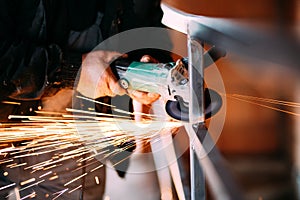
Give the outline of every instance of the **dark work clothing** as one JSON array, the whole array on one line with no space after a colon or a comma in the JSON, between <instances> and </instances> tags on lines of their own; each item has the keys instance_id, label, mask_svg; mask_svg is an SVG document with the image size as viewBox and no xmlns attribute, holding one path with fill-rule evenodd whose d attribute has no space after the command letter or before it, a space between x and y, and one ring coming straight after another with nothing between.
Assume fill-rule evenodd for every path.
<instances>
[{"instance_id":1,"label":"dark work clothing","mask_svg":"<svg viewBox=\"0 0 300 200\"><path fill-rule=\"evenodd\" d=\"M48 90L56 80L56 74L76 73L77 68L73 70L71 66L76 65L77 67L81 65L81 55L90 51L103 40L115 34L135 27L148 26L155 26L161 23L159 17L162 13L159 7L159 1L152 0L153 5L150 9L156 9L156 18L149 18L145 21L146 17L138 10L148 4L142 4L143 0L138 0L134 3L139 7L135 7L133 0L0 0L0 109L1 117L7 115L4 113L15 114L22 114L22 105L39 105L38 101ZM65 189L64 184L69 181L89 171L102 163L96 161L94 166L83 167L78 170L76 158L63 162L61 166L54 169L59 177L51 181L47 181L21 192L21 198L35 190L37 194L35 199L52 199L54 193ZM69 185L69 190L56 199L89 200L102 199L105 179L104 166L96 171ZM27 180L34 176L38 177L43 174L32 174L21 167L7 170L5 164L1 164L0 169L10 172L8 177L0 177L0 186L13 182L18 186L21 181ZM42 162L57 156L60 152L54 151L43 155L20 159L15 161L20 163L27 162L27 166ZM1 103L2 100L9 98L21 102L21 106L11 105L7 106ZM0 191L0 197L6 196L7 189ZM95 175L101 179L99 185L95 184ZM68 192L80 185L83 187L70 193ZM70 146L66 151L74 149Z\"/></svg>"},{"instance_id":2,"label":"dark work clothing","mask_svg":"<svg viewBox=\"0 0 300 200\"><path fill-rule=\"evenodd\" d=\"M58 69L64 61L69 62L81 60L81 54L89 52L104 39L114 34L131 28L136 27L133 3L131 0L91 0L87 1L81 0L0 0L0 86L5 93L12 98L24 100L27 99L37 99L41 97L50 78Z\"/></svg>"}]
</instances>

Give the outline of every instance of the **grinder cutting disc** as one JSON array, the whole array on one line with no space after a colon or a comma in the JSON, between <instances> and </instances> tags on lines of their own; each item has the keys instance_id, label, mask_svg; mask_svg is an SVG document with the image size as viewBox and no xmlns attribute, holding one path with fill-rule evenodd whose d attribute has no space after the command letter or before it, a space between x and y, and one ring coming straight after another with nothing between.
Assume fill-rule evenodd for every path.
<instances>
[{"instance_id":1,"label":"grinder cutting disc","mask_svg":"<svg viewBox=\"0 0 300 200\"><path fill-rule=\"evenodd\" d=\"M214 115L214 114L218 112L222 105L222 99L220 95L215 91L211 89L206 88L204 92L205 108L204 115L205 113L205 118L207 119ZM168 115L175 119L183 121L189 121L189 117L188 108L178 101L173 101L169 100L166 104L166 111Z\"/></svg>"}]
</instances>

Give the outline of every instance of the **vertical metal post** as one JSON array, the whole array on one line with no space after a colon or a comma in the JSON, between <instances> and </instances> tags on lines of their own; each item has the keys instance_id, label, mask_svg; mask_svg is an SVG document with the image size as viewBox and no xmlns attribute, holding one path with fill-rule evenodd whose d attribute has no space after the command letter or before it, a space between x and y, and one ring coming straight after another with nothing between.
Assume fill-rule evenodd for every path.
<instances>
[{"instance_id":1,"label":"vertical metal post","mask_svg":"<svg viewBox=\"0 0 300 200\"><path fill-rule=\"evenodd\" d=\"M202 45L196 40L192 38L188 37L188 49L189 67L188 71L189 71L190 94L189 105L189 123L197 124L200 123L204 123L205 118L204 113L204 81L203 79L204 75L203 58L203 54L204 54Z\"/></svg>"},{"instance_id":2,"label":"vertical metal post","mask_svg":"<svg viewBox=\"0 0 300 200\"><path fill-rule=\"evenodd\" d=\"M207 130L205 125L204 88L204 52L202 44L196 38L200 36L198 34L194 39L195 32L195 28L197 28L197 24L193 23L193 21L189 21L187 29L188 37L189 76L190 89L189 110L189 123L185 124L185 128L189 136L190 144L190 157L191 191L191 200L203 200L207 198L205 196L206 180L214 198L218 200L243 199L238 187L233 180L231 175L227 170L222 158L216 147L210 148L214 143Z\"/></svg>"},{"instance_id":3,"label":"vertical metal post","mask_svg":"<svg viewBox=\"0 0 300 200\"><path fill-rule=\"evenodd\" d=\"M187 130L189 132L193 131L194 126L197 127L199 123L204 123L205 118L204 111L204 81L203 79L204 75L203 58L203 54L204 54L202 45L196 40L190 37L188 33L188 45L189 79L190 86L189 111L189 126ZM205 189L205 182L204 173L200 165L200 163L196 154L196 149L194 145L194 141L199 139L196 137L192 137L192 135L196 136L196 134L189 134L190 138L190 163L191 197L192 200L196 200L205 199L206 194Z\"/></svg>"}]
</instances>

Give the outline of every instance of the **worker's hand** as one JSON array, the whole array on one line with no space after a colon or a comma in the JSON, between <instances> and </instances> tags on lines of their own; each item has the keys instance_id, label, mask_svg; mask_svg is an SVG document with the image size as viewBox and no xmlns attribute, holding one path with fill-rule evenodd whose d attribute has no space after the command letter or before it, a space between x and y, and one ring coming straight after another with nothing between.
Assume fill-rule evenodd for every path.
<instances>
[{"instance_id":1,"label":"worker's hand","mask_svg":"<svg viewBox=\"0 0 300 200\"><path fill-rule=\"evenodd\" d=\"M141 103L146 105L151 104L155 101L159 99L160 95L156 93L152 93L144 92L136 90L132 90L128 89L127 94L133 99ZM144 55L140 60L142 62L150 62L157 63L158 61L153 58L152 57L148 55Z\"/></svg>"},{"instance_id":2,"label":"worker's hand","mask_svg":"<svg viewBox=\"0 0 300 200\"><path fill-rule=\"evenodd\" d=\"M94 51L83 55L82 60L82 66L78 83L77 88L78 92L87 97L95 99L96 98L106 96L124 95L126 92L119 84L117 80L111 70L110 66L109 66L111 62L123 54L117 52L107 51L97 50L99 51Z\"/></svg>"},{"instance_id":3,"label":"worker's hand","mask_svg":"<svg viewBox=\"0 0 300 200\"><path fill-rule=\"evenodd\" d=\"M109 66L111 62L123 55L117 52L105 51L98 50L83 55L82 62L82 66L78 83L77 87L77 91L83 95L94 99L99 97L108 96L123 95L126 93L133 99L143 104L150 104L157 100L160 96L159 94L153 93L144 92L135 90L126 90L121 87L118 82L111 70L110 66ZM151 57L146 55L141 58L141 62L158 62Z\"/></svg>"}]
</instances>

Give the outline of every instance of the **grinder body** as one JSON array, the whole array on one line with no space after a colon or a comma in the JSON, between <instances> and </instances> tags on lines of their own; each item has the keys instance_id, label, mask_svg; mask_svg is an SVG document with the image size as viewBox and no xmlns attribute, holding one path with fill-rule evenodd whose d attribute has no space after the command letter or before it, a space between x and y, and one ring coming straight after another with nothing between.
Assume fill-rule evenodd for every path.
<instances>
[{"instance_id":1,"label":"grinder body","mask_svg":"<svg viewBox=\"0 0 300 200\"><path fill-rule=\"evenodd\" d=\"M189 121L188 113L189 91L188 64L187 58L180 59L175 62L163 63L150 63L131 61L122 58L113 62L111 66L117 77L121 86L125 89L129 89L160 94L166 106L165 109L171 118L184 121ZM205 96L205 102L206 108L205 113L206 117L210 117L219 110L222 104L222 100L219 94L215 91L206 89ZM215 105L212 108L211 105Z\"/></svg>"}]
</instances>

